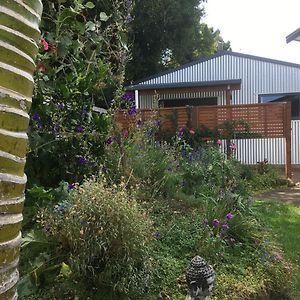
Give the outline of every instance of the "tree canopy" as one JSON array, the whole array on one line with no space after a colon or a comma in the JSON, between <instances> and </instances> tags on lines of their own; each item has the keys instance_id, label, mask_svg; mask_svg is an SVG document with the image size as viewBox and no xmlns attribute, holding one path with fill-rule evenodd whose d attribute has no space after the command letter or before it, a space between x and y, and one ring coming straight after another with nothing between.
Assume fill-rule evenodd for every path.
<instances>
[{"instance_id":1,"label":"tree canopy","mask_svg":"<svg viewBox=\"0 0 300 300\"><path fill-rule=\"evenodd\" d=\"M220 31L209 27L204 23L200 22L205 13L203 5L206 0L155 0L151 1L145 0L136 0L133 11L133 17L129 38L132 44L132 59L127 66L127 81L136 80L158 72L171 67L175 67L197 58L215 53L220 49L226 50L230 49L230 42L225 43L220 35Z\"/></svg>"}]
</instances>

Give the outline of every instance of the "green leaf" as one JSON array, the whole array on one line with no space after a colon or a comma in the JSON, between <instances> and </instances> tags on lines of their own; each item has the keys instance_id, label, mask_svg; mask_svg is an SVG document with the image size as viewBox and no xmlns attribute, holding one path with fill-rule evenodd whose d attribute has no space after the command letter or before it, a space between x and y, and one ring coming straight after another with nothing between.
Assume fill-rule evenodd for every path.
<instances>
[{"instance_id":1,"label":"green leaf","mask_svg":"<svg viewBox=\"0 0 300 300\"><path fill-rule=\"evenodd\" d=\"M85 6L87 8L92 9L96 6L91 2L90 1L86 3Z\"/></svg>"},{"instance_id":2,"label":"green leaf","mask_svg":"<svg viewBox=\"0 0 300 300\"><path fill-rule=\"evenodd\" d=\"M64 278L66 278L70 277L70 276L72 273L71 268L66 263L62 262L61 266L60 273L59 275Z\"/></svg>"},{"instance_id":3,"label":"green leaf","mask_svg":"<svg viewBox=\"0 0 300 300\"><path fill-rule=\"evenodd\" d=\"M21 278L18 283L18 291L19 297L23 297L32 295L37 289L37 286L34 285L31 279L31 278L30 274L27 274L22 277Z\"/></svg>"},{"instance_id":4,"label":"green leaf","mask_svg":"<svg viewBox=\"0 0 300 300\"><path fill-rule=\"evenodd\" d=\"M91 22L93 21L89 21L86 23L86 27L87 31L95 31L96 28L95 23Z\"/></svg>"},{"instance_id":5,"label":"green leaf","mask_svg":"<svg viewBox=\"0 0 300 300\"><path fill-rule=\"evenodd\" d=\"M105 22L109 19L109 15L108 17L107 15L105 12L101 12L100 15L100 20L104 22Z\"/></svg>"},{"instance_id":6,"label":"green leaf","mask_svg":"<svg viewBox=\"0 0 300 300\"><path fill-rule=\"evenodd\" d=\"M33 231L35 230L31 231L27 234L26 235L22 240L21 246L22 248L27 246L32 243L49 244L50 244L49 242L43 233L39 231Z\"/></svg>"}]
</instances>

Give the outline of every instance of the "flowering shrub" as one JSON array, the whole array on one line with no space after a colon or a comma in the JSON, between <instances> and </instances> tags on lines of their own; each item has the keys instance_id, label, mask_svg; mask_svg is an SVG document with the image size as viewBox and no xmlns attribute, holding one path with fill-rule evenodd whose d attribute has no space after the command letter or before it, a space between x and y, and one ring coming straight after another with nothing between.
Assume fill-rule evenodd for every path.
<instances>
[{"instance_id":1,"label":"flowering shrub","mask_svg":"<svg viewBox=\"0 0 300 300\"><path fill-rule=\"evenodd\" d=\"M42 35L35 76L35 87L29 136L30 148L28 157L27 170L30 186L35 183L45 186L55 186L62 180L70 182L81 181L86 176L96 172L99 158L103 153L104 139L110 121L108 117L93 110L94 106L109 108L114 99L120 99L123 81L124 69L128 54L126 43L127 19L131 9L131 2L118 0L107 5L101 2L95 3L79 0L77 1L49 1L45 4L41 27Z\"/></svg>"},{"instance_id":2,"label":"flowering shrub","mask_svg":"<svg viewBox=\"0 0 300 300\"><path fill-rule=\"evenodd\" d=\"M40 224L50 238L61 242L65 253L68 253L71 268L78 276L92 279L97 286L109 286L111 290L133 295L142 294L149 283L149 259L148 248L151 237L151 223L147 215L122 186L106 187L103 182L89 180L71 192L69 201L57 205L52 209L44 209L40 215Z\"/></svg>"}]
</instances>

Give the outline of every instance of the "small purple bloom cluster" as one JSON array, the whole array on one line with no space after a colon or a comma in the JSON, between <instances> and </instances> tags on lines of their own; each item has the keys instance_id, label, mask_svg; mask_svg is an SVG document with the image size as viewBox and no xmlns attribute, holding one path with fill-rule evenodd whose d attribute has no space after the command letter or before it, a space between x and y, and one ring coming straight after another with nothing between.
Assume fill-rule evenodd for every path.
<instances>
[{"instance_id":1,"label":"small purple bloom cluster","mask_svg":"<svg viewBox=\"0 0 300 300\"><path fill-rule=\"evenodd\" d=\"M35 120L40 120L40 115L38 113L34 113L32 116L32 119Z\"/></svg>"},{"instance_id":2,"label":"small purple bloom cluster","mask_svg":"<svg viewBox=\"0 0 300 300\"><path fill-rule=\"evenodd\" d=\"M135 99L135 98L134 94L128 93L126 93L120 98L124 101L134 101Z\"/></svg>"},{"instance_id":3,"label":"small purple bloom cluster","mask_svg":"<svg viewBox=\"0 0 300 300\"><path fill-rule=\"evenodd\" d=\"M136 106L134 105L132 105L132 106L128 108L127 112L129 116L132 116L136 114L137 112Z\"/></svg>"},{"instance_id":4,"label":"small purple bloom cluster","mask_svg":"<svg viewBox=\"0 0 300 300\"><path fill-rule=\"evenodd\" d=\"M68 183L67 190L69 192L74 189L76 185L74 184L76 183Z\"/></svg>"},{"instance_id":5,"label":"small purple bloom cluster","mask_svg":"<svg viewBox=\"0 0 300 300\"><path fill-rule=\"evenodd\" d=\"M79 133L83 133L85 131L84 127L80 126L82 125L77 125L79 126L76 126L75 131Z\"/></svg>"},{"instance_id":6,"label":"small purple bloom cluster","mask_svg":"<svg viewBox=\"0 0 300 300\"><path fill-rule=\"evenodd\" d=\"M84 165L89 163L89 159L88 161L85 157L80 156L82 157L79 157L79 164L80 164Z\"/></svg>"},{"instance_id":7,"label":"small purple bloom cluster","mask_svg":"<svg viewBox=\"0 0 300 300\"><path fill-rule=\"evenodd\" d=\"M113 142L113 137L109 136L111 137L109 137L105 140L105 144L107 145L111 145Z\"/></svg>"},{"instance_id":8,"label":"small purple bloom cluster","mask_svg":"<svg viewBox=\"0 0 300 300\"><path fill-rule=\"evenodd\" d=\"M222 236L228 231L230 227L228 223L234 216L230 211L225 217L225 220L226 221L222 222L218 219L217 218L213 219L211 224L213 228L220 230L219 232L221 237ZM207 218L205 218L202 222L203 225L205 226L209 226L209 222Z\"/></svg>"}]
</instances>

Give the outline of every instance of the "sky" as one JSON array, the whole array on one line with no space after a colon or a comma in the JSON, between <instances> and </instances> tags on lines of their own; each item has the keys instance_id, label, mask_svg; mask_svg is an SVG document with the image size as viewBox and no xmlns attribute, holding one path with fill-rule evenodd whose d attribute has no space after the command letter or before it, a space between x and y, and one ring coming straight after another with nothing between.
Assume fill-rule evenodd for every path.
<instances>
[{"instance_id":1,"label":"sky","mask_svg":"<svg viewBox=\"0 0 300 300\"><path fill-rule=\"evenodd\" d=\"M224 40L231 42L232 51L275 59L296 63L300 64L300 42L293 41L287 44L285 37L300 27L300 0L286 0L282 1L276 0L208 0L204 5L206 15L203 21L215 29L219 29Z\"/></svg>"}]
</instances>

